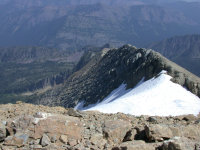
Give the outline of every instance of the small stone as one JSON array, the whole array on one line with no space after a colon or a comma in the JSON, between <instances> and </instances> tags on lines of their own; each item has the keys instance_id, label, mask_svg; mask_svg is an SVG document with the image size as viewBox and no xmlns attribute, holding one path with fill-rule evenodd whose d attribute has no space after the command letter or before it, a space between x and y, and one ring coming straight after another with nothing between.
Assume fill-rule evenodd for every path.
<instances>
[{"instance_id":1,"label":"small stone","mask_svg":"<svg viewBox=\"0 0 200 150\"><path fill-rule=\"evenodd\" d=\"M152 123L157 123L157 119L154 117L150 117L149 116L148 121Z\"/></svg>"},{"instance_id":2,"label":"small stone","mask_svg":"<svg viewBox=\"0 0 200 150\"><path fill-rule=\"evenodd\" d=\"M68 137L65 135L61 135L60 137L60 141L65 144L67 144L68 140Z\"/></svg>"},{"instance_id":3,"label":"small stone","mask_svg":"<svg viewBox=\"0 0 200 150\"><path fill-rule=\"evenodd\" d=\"M200 119L199 119L195 121L195 124L200 124Z\"/></svg>"},{"instance_id":4,"label":"small stone","mask_svg":"<svg viewBox=\"0 0 200 150\"><path fill-rule=\"evenodd\" d=\"M107 141L104 139L102 134L93 134L90 139L90 142L94 145L98 146L99 148L103 149L103 148Z\"/></svg>"},{"instance_id":5,"label":"small stone","mask_svg":"<svg viewBox=\"0 0 200 150\"><path fill-rule=\"evenodd\" d=\"M54 135L52 138L51 136L51 141L52 143L56 143L57 139L56 135L55 137Z\"/></svg>"},{"instance_id":6,"label":"small stone","mask_svg":"<svg viewBox=\"0 0 200 150\"><path fill-rule=\"evenodd\" d=\"M31 145L30 148L34 150L38 150L42 149L42 146L40 145Z\"/></svg>"},{"instance_id":7,"label":"small stone","mask_svg":"<svg viewBox=\"0 0 200 150\"><path fill-rule=\"evenodd\" d=\"M41 145L44 147L50 144L50 140L48 136L45 134L44 133L41 139Z\"/></svg>"},{"instance_id":8,"label":"small stone","mask_svg":"<svg viewBox=\"0 0 200 150\"><path fill-rule=\"evenodd\" d=\"M71 139L73 140L70 140L69 139L68 144L73 147L74 146L78 144L77 141L78 140Z\"/></svg>"},{"instance_id":9,"label":"small stone","mask_svg":"<svg viewBox=\"0 0 200 150\"><path fill-rule=\"evenodd\" d=\"M195 144L195 150L200 150L200 144Z\"/></svg>"},{"instance_id":10,"label":"small stone","mask_svg":"<svg viewBox=\"0 0 200 150\"><path fill-rule=\"evenodd\" d=\"M16 101L16 104L23 104L23 102L21 101Z\"/></svg>"}]
</instances>

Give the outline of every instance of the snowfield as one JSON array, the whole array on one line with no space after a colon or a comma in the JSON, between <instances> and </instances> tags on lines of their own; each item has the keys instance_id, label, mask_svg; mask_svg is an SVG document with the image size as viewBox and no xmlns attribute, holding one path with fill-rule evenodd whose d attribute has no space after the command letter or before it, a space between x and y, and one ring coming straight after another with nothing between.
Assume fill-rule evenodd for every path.
<instances>
[{"instance_id":1,"label":"snowfield","mask_svg":"<svg viewBox=\"0 0 200 150\"><path fill-rule=\"evenodd\" d=\"M172 77L166 74L166 71L162 71L158 76L144 82L144 79L141 80L136 87L132 89L126 90L126 85L122 84L119 88L116 89L101 102L84 108L82 107L84 102L78 104L75 108L82 110L97 110L104 113L115 113L120 112L128 114L137 115L135 116L142 115L149 115L166 116L170 116L168 115L174 116L188 114L192 114L197 115L200 111L200 98L193 94L189 91L180 85L174 83L170 80Z\"/></svg>"}]
</instances>

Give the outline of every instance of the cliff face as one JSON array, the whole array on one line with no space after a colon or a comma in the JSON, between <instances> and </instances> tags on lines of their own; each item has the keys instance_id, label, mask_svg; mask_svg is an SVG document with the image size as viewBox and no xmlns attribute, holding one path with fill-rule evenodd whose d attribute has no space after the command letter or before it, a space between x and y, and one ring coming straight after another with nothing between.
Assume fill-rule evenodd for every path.
<instances>
[{"instance_id":1,"label":"cliff face","mask_svg":"<svg viewBox=\"0 0 200 150\"><path fill-rule=\"evenodd\" d=\"M197 95L200 96L200 79L194 75L183 68L170 61L164 57L160 54L152 50L142 49L138 49L130 45L126 45L118 49L105 49L100 53L94 56L91 61L79 70L70 76L62 87L49 91L42 96L38 103L56 105L61 105L67 107L74 107L79 102L83 100L85 101L85 106L96 103L104 98L117 88L123 83L127 84L127 88L132 88L143 78L147 80L159 74L162 70L166 70L169 75L172 76L172 81L188 88L188 90ZM48 102L51 101L51 103Z\"/></svg>"},{"instance_id":2,"label":"cliff face","mask_svg":"<svg viewBox=\"0 0 200 150\"><path fill-rule=\"evenodd\" d=\"M125 150L123 149L132 150L156 150L154 149L163 150L198 150L200 147L199 143L200 141L200 118L191 115L171 117L133 116L120 113L116 114L104 114L97 112L87 112L77 111L73 109L67 109L60 107L46 107L46 106L27 104L18 102L18 104L14 104L0 105L0 149L4 150L13 149L17 150L26 149L66 150L81 150L85 149L87 150L91 149L100 150Z\"/></svg>"}]
</instances>

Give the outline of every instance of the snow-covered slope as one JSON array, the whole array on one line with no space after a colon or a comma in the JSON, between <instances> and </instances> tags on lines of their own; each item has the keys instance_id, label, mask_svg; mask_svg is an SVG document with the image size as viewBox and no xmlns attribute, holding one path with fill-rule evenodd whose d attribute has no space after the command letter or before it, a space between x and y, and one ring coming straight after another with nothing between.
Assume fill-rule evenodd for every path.
<instances>
[{"instance_id":1,"label":"snow-covered slope","mask_svg":"<svg viewBox=\"0 0 200 150\"><path fill-rule=\"evenodd\" d=\"M200 111L200 98L190 92L183 87L170 81L171 76L167 75L165 71L162 71L158 76L151 79L147 81L143 82L143 79L136 87L132 89L126 90L126 85L122 84L120 87L115 90L101 102L89 107L82 108L84 102L80 103L76 106L77 109L88 110L97 110L101 112L108 113L113 113L122 112L127 114L138 115L151 115L166 116L171 115L173 116L187 114L192 114L197 115Z\"/></svg>"}]
</instances>

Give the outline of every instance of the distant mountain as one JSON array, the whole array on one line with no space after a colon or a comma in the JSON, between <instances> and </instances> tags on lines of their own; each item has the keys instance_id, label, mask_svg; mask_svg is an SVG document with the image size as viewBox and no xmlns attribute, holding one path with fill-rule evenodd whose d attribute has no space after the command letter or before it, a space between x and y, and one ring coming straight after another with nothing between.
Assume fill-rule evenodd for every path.
<instances>
[{"instance_id":1,"label":"distant mountain","mask_svg":"<svg viewBox=\"0 0 200 150\"><path fill-rule=\"evenodd\" d=\"M140 47L150 43L176 35L190 34L195 33L200 33L200 20L198 15L200 12L200 3L189 3L182 1L170 1L166 2L162 0L153 1L145 0L141 1L137 0L80 0L61 0L57 1L51 0L46 1L42 0L5 0L0 0L0 46L16 46L23 45L28 46L30 45L54 47L61 49L73 50L77 50L84 46L89 45L100 46L106 43L109 43L116 47L128 43L136 45Z\"/></svg>"},{"instance_id":2,"label":"distant mountain","mask_svg":"<svg viewBox=\"0 0 200 150\"><path fill-rule=\"evenodd\" d=\"M71 54L64 51L61 51L57 49L38 47L10 47L6 48L0 48L0 90L0 103L5 103L12 102L12 103L20 99L20 100L24 101L26 100L26 96L33 92L42 92L42 90L48 89L53 86L63 83L65 79L69 76L72 71L72 69L81 56L83 52L79 52Z\"/></svg>"},{"instance_id":3,"label":"distant mountain","mask_svg":"<svg viewBox=\"0 0 200 150\"><path fill-rule=\"evenodd\" d=\"M48 90L55 86L59 86L59 85L64 83L67 78L74 72L81 68L91 60L92 56L99 52L104 48L111 47L107 44L101 47L86 46L76 52L70 52L57 49L53 48L35 47L28 46L18 47L14 47L0 48L0 103L6 103L10 102L13 103L18 100L26 101L28 96L29 100L30 99L34 100L34 93L43 93ZM80 57L83 55L82 57L80 61ZM85 52L84 56L83 52Z\"/></svg>"},{"instance_id":4,"label":"distant mountain","mask_svg":"<svg viewBox=\"0 0 200 150\"><path fill-rule=\"evenodd\" d=\"M67 107L74 107L78 104L82 102L84 107L101 102L105 98L113 92L123 84L125 84L126 90L129 90L133 88L142 81L146 81L153 78L157 78L162 70L168 71L166 73L172 77L171 81L187 88L191 92L199 96L200 98L200 78L194 75L183 68L170 61L158 53L152 50L146 49L138 49L135 47L128 45L122 47L117 49L104 49L92 57L89 62L76 72L75 72L65 81L64 85L52 89L42 94L34 95L37 97L35 103L49 105L61 105ZM115 96L122 94L118 89ZM108 99L110 100L114 97L112 96Z\"/></svg>"},{"instance_id":5,"label":"distant mountain","mask_svg":"<svg viewBox=\"0 0 200 150\"><path fill-rule=\"evenodd\" d=\"M149 48L151 48L159 52L165 56L166 57L173 61L192 72L197 75L200 76L200 35L187 35L183 36L178 36L167 39L160 42L154 43L149 46Z\"/></svg>"},{"instance_id":6,"label":"distant mountain","mask_svg":"<svg viewBox=\"0 0 200 150\"><path fill-rule=\"evenodd\" d=\"M28 46L30 47L16 47L0 48L0 62L3 63L13 62L18 63L27 63L36 62L53 61L69 61L68 59L69 55L67 52L56 49L51 48L37 47L32 47ZM75 62L78 61L79 58L76 59L78 60L74 60Z\"/></svg>"}]
</instances>

